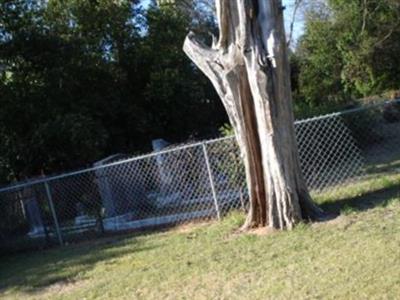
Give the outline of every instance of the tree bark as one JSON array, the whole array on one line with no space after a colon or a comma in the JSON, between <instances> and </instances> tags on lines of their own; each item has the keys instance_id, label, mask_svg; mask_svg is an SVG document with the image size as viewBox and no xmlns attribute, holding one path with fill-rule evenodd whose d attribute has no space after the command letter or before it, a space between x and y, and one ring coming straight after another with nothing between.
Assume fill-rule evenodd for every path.
<instances>
[{"instance_id":1,"label":"tree bark","mask_svg":"<svg viewBox=\"0 0 400 300\"><path fill-rule=\"evenodd\" d=\"M235 133L245 167L249 194L250 208L243 229L267 226L276 229L290 229L302 220L322 218L323 212L312 201L301 172L295 135L290 82L290 73L283 19L283 10L281 0L216 0L217 19L220 33L218 40L214 39L212 46L208 47L196 39L193 33L189 33L184 44L184 51L212 82L224 105Z\"/></svg>"}]
</instances>

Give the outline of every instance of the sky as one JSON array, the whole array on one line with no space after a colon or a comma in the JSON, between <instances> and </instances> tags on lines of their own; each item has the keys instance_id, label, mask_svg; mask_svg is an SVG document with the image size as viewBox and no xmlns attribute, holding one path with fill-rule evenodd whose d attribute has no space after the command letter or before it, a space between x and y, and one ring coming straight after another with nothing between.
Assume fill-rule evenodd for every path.
<instances>
[{"instance_id":1,"label":"sky","mask_svg":"<svg viewBox=\"0 0 400 300\"><path fill-rule=\"evenodd\" d=\"M289 33L290 24L292 19L293 15L294 4L295 0L283 0L283 5L286 7L285 12L284 19L285 17L286 32ZM294 40L296 40L301 36L304 31L304 22L298 12L295 21L294 25L293 36Z\"/></svg>"},{"instance_id":2,"label":"sky","mask_svg":"<svg viewBox=\"0 0 400 300\"><path fill-rule=\"evenodd\" d=\"M285 12L285 18L286 32L289 33L290 24L293 16L293 12L295 0L282 0L283 4L286 8L284 14ZM302 19L297 13L297 18L295 18L294 28L293 33L293 39L296 41L301 34L303 33L304 29L304 22L300 19ZM144 6L146 6L149 1L150 0L146 0L145 2L144 0Z\"/></svg>"}]
</instances>

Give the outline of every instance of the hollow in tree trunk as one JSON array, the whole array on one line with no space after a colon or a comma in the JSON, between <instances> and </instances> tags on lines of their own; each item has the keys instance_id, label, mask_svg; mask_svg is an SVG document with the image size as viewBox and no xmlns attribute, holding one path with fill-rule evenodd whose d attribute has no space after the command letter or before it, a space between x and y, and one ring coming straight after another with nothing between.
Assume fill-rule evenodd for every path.
<instances>
[{"instance_id":1,"label":"hollow in tree trunk","mask_svg":"<svg viewBox=\"0 0 400 300\"><path fill-rule=\"evenodd\" d=\"M290 229L302 220L317 219L323 216L322 210L312 202L300 168L298 153L295 137L290 80L290 73L283 19L283 9L281 0L216 0L216 8L219 31L219 39L214 39L212 46L208 47L196 39L193 33L189 33L184 44L184 51L212 82L224 105L234 130L244 163L249 192L250 208L243 229L259 227L270 227L276 229Z\"/></svg>"}]
</instances>

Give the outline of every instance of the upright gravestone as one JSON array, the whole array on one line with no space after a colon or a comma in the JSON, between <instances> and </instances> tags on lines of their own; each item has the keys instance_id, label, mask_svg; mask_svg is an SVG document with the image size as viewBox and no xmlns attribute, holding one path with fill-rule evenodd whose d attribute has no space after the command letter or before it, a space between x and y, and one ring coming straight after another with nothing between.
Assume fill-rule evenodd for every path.
<instances>
[{"instance_id":1,"label":"upright gravestone","mask_svg":"<svg viewBox=\"0 0 400 300\"><path fill-rule=\"evenodd\" d=\"M110 176L114 176L110 172L109 168L101 168L105 165L126 158L126 155L120 154L116 154L94 163L94 167L99 168L95 170L96 178L97 183L102 201L104 208L106 217L112 217L118 215L115 200L115 196L113 192L113 184L111 180Z\"/></svg>"},{"instance_id":2,"label":"upright gravestone","mask_svg":"<svg viewBox=\"0 0 400 300\"><path fill-rule=\"evenodd\" d=\"M165 167L166 163L166 154L159 154L157 155L156 156L156 160L158 172L160 180L160 190L161 194L165 193L168 189L171 183L171 179L169 175L168 176L168 171ZM162 139L157 139L152 141L152 145L154 152L159 152L163 150L170 145L168 142Z\"/></svg>"},{"instance_id":3,"label":"upright gravestone","mask_svg":"<svg viewBox=\"0 0 400 300\"><path fill-rule=\"evenodd\" d=\"M23 204L26 218L29 225L29 229L28 235L32 237L36 237L44 235L45 232L43 223L39 206L37 201L36 196L32 187L25 187L22 191L20 195L22 199Z\"/></svg>"},{"instance_id":4,"label":"upright gravestone","mask_svg":"<svg viewBox=\"0 0 400 300\"><path fill-rule=\"evenodd\" d=\"M146 192L146 178L142 168L143 160L136 160L138 159L120 161L128 157L125 155L118 154L109 157L94 164L98 168L96 171L97 182L103 205L106 218L115 217L119 217L125 219L137 219L142 217L147 208L146 206L148 203Z\"/></svg>"},{"instance_id":5,"label":"upright gravestone","mask_svg":"<svg viewBox=\"0 0 400 300\"><path fill-rule=\"evenodd\" d=\"M185 170L181 167L185 167L185 163L189 163L185 159L185 155L187 151L181 151L173 151L166 153L159 153L155 156L156 160L158 175L158 194L156 198L157 204L159 207L170 206L172 205L177 206L183 198L184 193L189 191L190 187L185 179ZM170 144L166 141L162 139L152 140L153 149L156 153L166 149Z\"/></svg>"}]
</instances>

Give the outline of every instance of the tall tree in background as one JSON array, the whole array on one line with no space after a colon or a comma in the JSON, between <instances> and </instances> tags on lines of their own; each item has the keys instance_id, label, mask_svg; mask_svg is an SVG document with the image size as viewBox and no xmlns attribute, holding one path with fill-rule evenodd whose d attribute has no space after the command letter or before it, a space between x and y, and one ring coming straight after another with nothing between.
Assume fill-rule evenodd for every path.
<instances>
[{"instance_id":1,"label":"tall tree in background","mask_svg":"<svg viewBox=\"0 0 400 300\"><path fill-rule=\"evenodd\" d=\"M181 50L181 43L176 42L184 39L188 28L192 25L191 20L187 14L178 10L171 6L165 6L160 9L152 8L147 13L147 33L142 42L141 55L148 64L145 68L149 77L144 88L145 110L144 114L149 116L148 121L148 128L152 135L175 141L179 139L183 131L191 132L194 137L202 130L210 127L217 127L213 123L221 124L225 119L223 108L215 94L210 83L198 69L193 67L189 60ZM198 22L194 27L199 31L205 31Z\"/></svg>"},{"instance_id":2,"label":"tall tree in background","mask_svg":"<svg viewBox=\"0 0 400 300\"><path fill-rule=\"evenodd\" d=\"M190 26L207 33L209 24L186 16L171 9L159 9L154 6L147 10L140 6L140 0L104 0L100 1L84 0L51 0L47 1L0 1L0 183L46 173L59 172L87 166L97 160L110 154L143 152L151 150L151 140L162 137L172 142L186 141L190 138L205 138L215 135L226 120L226 115L211 84L191 63L181 49L181 42ZM196 8L196 15L203 13Z\"/></svg>"},{"instance_id":3,"label":"tall tree in background","mask_svg":"<svg viewBox=\"0 0 400 300\"><path fill-rule=\"evenodd\" d=\"M295 55L298 59L299 67L299 99L297 100L306 102L307 108L324 106L330 103L340 103L345 98L344 91L344 87L341 76L343 68L343 59L338 48L336 47L337 37L340 33L333 27L330 18L329 10L324 6L312 7L307 16L306 23L305 33L299 40Z\"/></svg>"},{"instance_id":4,"label":"tall tree in background","mask_svg":"<svg viewBox=\"0 0 400 300\"><path fill-rule=\"evenodd\" d=\"M383 90L389 88L394 87L393 82L397 80L397 88L399 83L398 67L393 66L396 62L393 58L398 57L399 44L398 40L400 32L400 2L397 0L356 0L330 0L328 3L332 11L335 26L338 33L336 45L342 55L344 64L342 73L342 77L345 87L351 91L355 91L361 96L366 96L378 93ZM394 67L396 72L389 70ZM385 65L391 60L390 65Z\"/></svg>"},{"instance_id":5,"label":"tall tree in background","mask_svg":"<svg viewBox=\"0 0 400 300\"><path fill-rule=\"evenodd\" d=\"M398 54L400 49L400 2L396 0L329 0L327 1L309 2L304 34L300 39L296 50L296 54L300 61L299 82L300 95L308 103L314 106L323 105L327 103L347 103L349 98L358 98L378 94L390 89L398 89L400 85L400 63Z\"/></svg>"},{"instance_id":6,"label":"tall tree in background","mask_svg":"<svg viewBox=\"0 0 400 300\"><path fill-rule=\"evenodd\" d=\"M113 1L102 1L101 5L91 5L86 1L61 1L55 0L47 2L31 1L2 1L0 8L1 32L3 37L0 41L0 63L3 67L0 85L0 99L1 107L0 118L2 142L0 146L0 160L9 173L9 179L18 179L43 173L84 166L88 162L98 159L103 155L107 140L110 135L105 120L111 120L103 115L114 110L110 109L121 97L109 62L104 58L105 54L114 52L107 49L108 45L106 28L118 29L108 23L125 23L130 14L129 6L119 5L111 5Z\"/></svg>"},{"instance_id":7,"label":"tall tree in background","mask_svg":"<svg viewBox=\"0 0 400 300\"><path fill-rule=\"evenodd\" d=\"M302 220L321 217L323 213L312 201L301 172L294 130L294 119L291 100L290 74L283 18L283 9L281 0L216 0L219 38L209 47L199 41L191 32L185 40L184 49L187 54L212 82L224 104L237 138L245 166L250 198L250 207L247 219L243 227L245 229L265 226L278 229L290 229Z\"/></svg>"}]
</instances>

